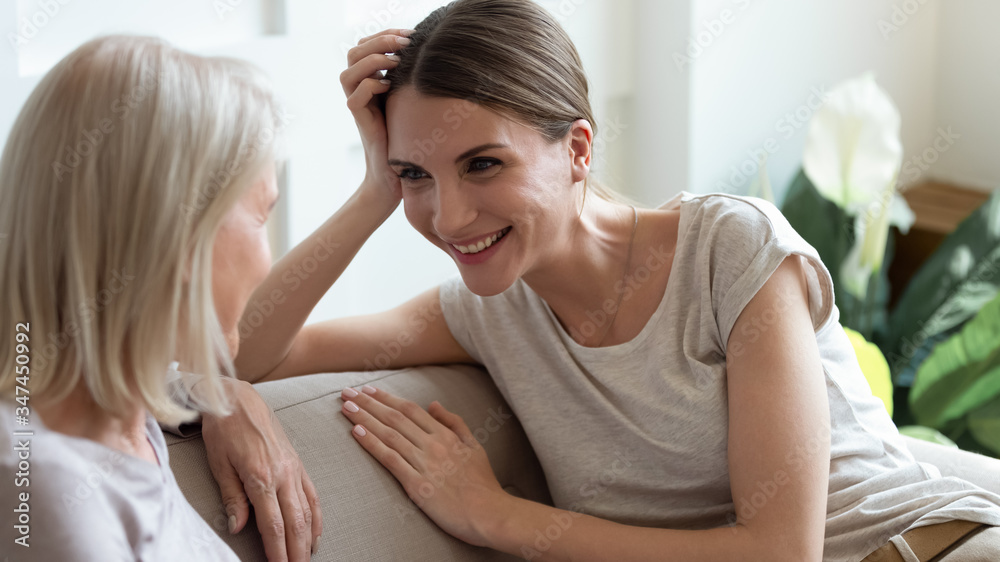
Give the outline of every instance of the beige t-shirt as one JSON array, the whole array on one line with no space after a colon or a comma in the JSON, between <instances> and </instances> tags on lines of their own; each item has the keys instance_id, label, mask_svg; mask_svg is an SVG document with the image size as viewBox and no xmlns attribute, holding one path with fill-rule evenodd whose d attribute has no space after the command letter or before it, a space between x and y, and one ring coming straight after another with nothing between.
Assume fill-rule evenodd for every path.
<instances>
[{"instance_id":1,"label":"beige t-shirt","mask_svg":"<svg viewBox=\"0 0 1000 562\"><path fill-rule=\"evenodd\" d=\"M0 399L0 505L4 514L0 519L0 552L17 561L59 562L126 561L174 562L215 561L238 562L237 556L196 512L182 494L170 468L167 449L162 432L151 416L146 419L146 433L159 462L159 466L125 454L93 441L69 436L49 430L33 415L29 426L15 425L15 403ZM25 529L14 528L24 513ZM26 482L15 477L17 472L26 472ZM29 492L28 502L21 502L20 493ZM22 461L27 461L27 471L17 468ZM29 436L15 435L26 430L34 433ZM30 546L26 547L14 542L19 538ZM22 513L11 512L23 503Z\"/></svg>"},{"instance_id":2,"label":"beige t-shirt","mask_svg":"<svg viewBox=\"0 0 1000 562\"><path fill-rule=\"evenodd\" d=\"M803 241L774 206L756 198L681 193L663 206L680 210L678 240L670 277L662 301L642 331L628 343L602 348L582 347L558 322L548 305L521 280L496 297L476 297L457 277L439 289L445 318L458 343L487 369L523 425L544 470L556 506L627 524L677 529L706 529L734 524L736 509L747 519L762 509L803 463L802 451L823 441L825 434L801 445L784 459L782 473L747 497L732 497L727 456L728 423L726 361L728 337L740 313L786 257L800 254L809 265L810 308L823 367L832 424L830 475L824 560L856 562L891 538L911 527L960 518L1000 526L1000 497L959 479L942 477L935 467L914 461L880 401L873 397L834 307L832 279L813 248ZM658 250L634 260L651 268L663 263L665 252ZM591 312L592 325L575 327L583 333L602 328L600 311Z\"/></svg>"}]
</instances>

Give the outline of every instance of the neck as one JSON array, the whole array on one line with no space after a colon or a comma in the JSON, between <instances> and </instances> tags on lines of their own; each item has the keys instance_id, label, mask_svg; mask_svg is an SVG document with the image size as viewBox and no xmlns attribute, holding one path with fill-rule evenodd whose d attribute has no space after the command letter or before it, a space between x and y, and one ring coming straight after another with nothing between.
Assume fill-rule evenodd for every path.
<instances>
[{"instance_id":1,"label":"neck","mask_svg":"<svg viewBox=\"0 0 1000 562\"><path fill-rule=\"evenodd\" d=\"M117 416L113 416L102 409L94 400L81 377L75 388L65 399L35 408L36 412L50 430L74 437L88 439L124 453L156 464L158 462L146 435L145 426L147 412L143 406L135 406Z\"/></svg>"},{"instance_id":2,"label":"neck","mask_svg":"<svg viewBox=\"0 0 1000 562\"><path fill-rule=\"evenodd\" d=\"M586 319L585 312L592 311L596 314L609 298L615 303L620 293L617 286L622 280L634 224L633 210L628 206L593 197L587 200L583 213L567 227L565 231L533 268L522 277L526 284L546 301L566 328L572 331L577 318ZM600 325L599 332L606 327Z\"/></svg>"}]
</instances>

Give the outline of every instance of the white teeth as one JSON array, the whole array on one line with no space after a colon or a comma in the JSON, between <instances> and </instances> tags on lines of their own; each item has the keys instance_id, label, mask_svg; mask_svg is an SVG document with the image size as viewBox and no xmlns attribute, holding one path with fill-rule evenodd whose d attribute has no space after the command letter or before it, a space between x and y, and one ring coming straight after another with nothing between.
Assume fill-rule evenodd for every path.
<instances>
[{"instance_id":1,"label":"white teeth","mask_svg":"<svg viewBox=\"0 0 1000 562\"><path fill-rule=\"evenodd\" d=\"M469 246L455 245L454 247L463 254L473 254L478 253L489 247L494 243L505 235L506 229L499 233L495 234L488 238L475 244L467 245Z\"/></svg>"}]
</instances>

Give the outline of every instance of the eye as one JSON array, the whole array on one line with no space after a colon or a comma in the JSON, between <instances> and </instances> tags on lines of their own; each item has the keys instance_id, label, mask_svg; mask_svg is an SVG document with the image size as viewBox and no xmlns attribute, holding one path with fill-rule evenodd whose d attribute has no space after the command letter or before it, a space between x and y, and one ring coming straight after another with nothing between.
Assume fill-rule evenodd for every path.
<instances>
[{"instance_id":1,"label":"eye","mask_svg":"<svg viewBox=\"0 0 1000 562\"><path fill-rule=\"evenodd\" d=\"M402 180L407 181L417 181L428 178L428 176L424 171L413 168L405 168L397 174Z\"/></svg>"},{"instance_id":2,"label":"eye","mask_svg":"<svg viewBox=\"0 0 1000 562\"><path fill-rule=\"evenodd\" d=\"M502 164L499 160L492 158L477 158L470 161L468 165L468 171L471 173L480 173L488 171Z\"/></svg>"}]
</instances>

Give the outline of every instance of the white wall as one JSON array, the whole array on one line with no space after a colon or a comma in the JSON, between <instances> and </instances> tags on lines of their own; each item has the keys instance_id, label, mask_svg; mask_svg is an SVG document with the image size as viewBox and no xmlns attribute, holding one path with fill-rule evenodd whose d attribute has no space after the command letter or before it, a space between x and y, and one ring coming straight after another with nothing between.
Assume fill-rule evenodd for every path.
<instances>
[{"instance_id":1,"label":"white wall","mask_svg":"<svg viewBox=\"0 0 1000 562\"><path fill-rule=\"evenodd\" d=\"M786 0L538 0L553 13L575 41L591 81L591 98L598 121L600 146L594 166L598 176L643 203L660 204L678 191L745 190L753 179L731 181L732 167L756 167L748 152L777 147L768 164L773 186L781 194L800 166L805 127L792 125L795 113L807 120L811 93L871 69L894 98L903 116L902 138L908 159L921 156L933 143L937 128L950 126L964 136L934 165L933 173L968 185L1000 186L1000 114L993 109L1000 96L1000 41L990 25L1000 17L1000 8L994 0L843 0L835 3ZM9 34L18 33L22 17L35 17L39 0L0 0L0 141L4 140L20 106L49 64L89 37L114 31L163 35L183 48L206 54L224 54L252 60L270 74L290 113L288 186L283 202L285 241L293 245L307 236L348 198L363 175L363 154L338 78L346 63L345 51L360 37L388 27L412 27L444 0L242 0L236 9L219 17L209 0L68 0L18 54L8 43ZM373 237L313 315L314 319L383 310L457 273L452 260L414 233L399 210ZM692 58L679 65L675 54Z\"/></svg>"},{"instance_id":2,"label":"white wall","mask_svg":"<svg viewBox=\"0 0 1000 562\"><path fill-rule=\"evenodd\" d=\"M948 151L941 154L940 159L932 169L932 174L941 179L972 187L990 190L1000 188L1000 36L997 32L997 23L1000 19L1000 3L995 0L959 0L943 2L940 11L940 36L935 87L937 94L935 107L940 125L953 127L953 132L961 136Z\"/></svg>"},{"instance_id":3,"label":"white wall","mask_svg":"<svg viewBox=\"0 0 1000 562\"><path fill-rule=\"evenodd\" d=\"M884 1L846 0L835 2L804 2L797 0L694 0L693 27L708 45L694 61L691 71L691 164L690 189L697 192L724 191L743 193L755 178L741 179L741 173L732 173L734 168L754 172L758 155L767 150L769 174L778 199L799 169L808 120L819 99L813 94L831 88L841 81L873 69L879 84L892 96L902 115L902 141L907 157L925 149L939 123L934 116L935 61L939 42L936 22L939 9L938 0L929 0L895 31L880 31L880 19L891 24L892 4ZM721 31L709 41L703 30L709 28ZM720 23L723 10L730 11L729 24Z\"/></svg>"}]
</instances>

